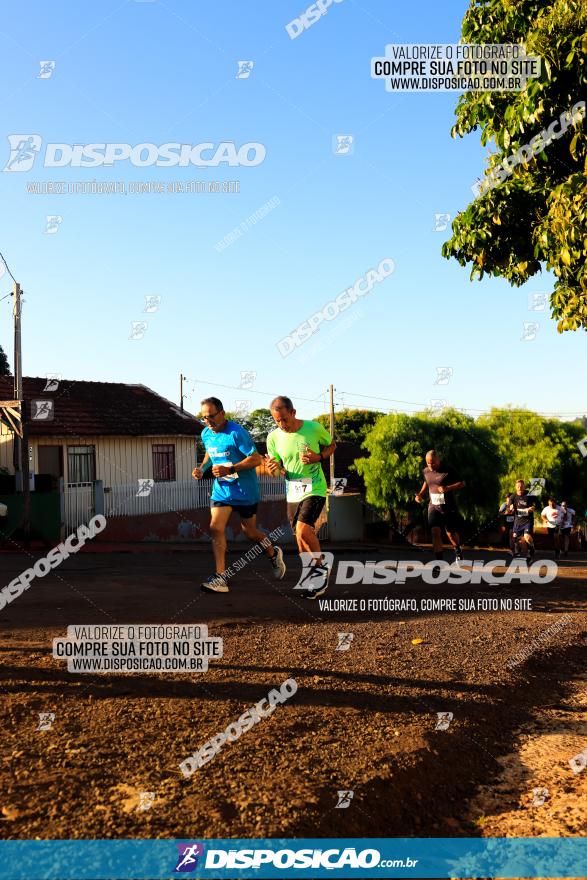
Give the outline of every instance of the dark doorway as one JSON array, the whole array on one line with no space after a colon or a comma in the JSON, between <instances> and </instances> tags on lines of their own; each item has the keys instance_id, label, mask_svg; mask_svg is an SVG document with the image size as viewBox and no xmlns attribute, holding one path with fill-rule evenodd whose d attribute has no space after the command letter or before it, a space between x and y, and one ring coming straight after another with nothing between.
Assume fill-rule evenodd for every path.
<instances>
[{"instance_id":1,"label":"dark doorway","mask_svg":"<svg viewBox=\"0 0 587 880\"><path fill-rule=\"evenodd\" d=\"M38 471L39 475L49 475L51 478L51 489L57 488L59 478L63 476L63 453L62 446L55 445L51 446L47 445L39 445L38 450Z\"/></svg>"}]
</instances>

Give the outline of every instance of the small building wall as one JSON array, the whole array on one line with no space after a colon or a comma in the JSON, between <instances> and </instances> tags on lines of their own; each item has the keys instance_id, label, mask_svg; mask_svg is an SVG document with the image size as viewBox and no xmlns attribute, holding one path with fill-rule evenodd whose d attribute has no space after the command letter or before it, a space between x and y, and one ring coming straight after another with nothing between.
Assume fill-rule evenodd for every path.
<instances>
[{"instance_id":1,"label":"small building wall","mask_svg":"<svg viewBox=\"0 0 587 880\"><path fill-rule=\"evenodd\" d=\"M106 527L94 540L104 543L145 542L209 541L210 511L206 507L194 510L172 511L152 514L114 517L108 517ZM278 540L279 544L293 539L287 520L286 505L285 500L259 502L257 517L258 528L270 533L281 526L283 533ZM229 520L226 531L227 540L245 540L240 527L240 517L234 511Z\"/></svg>"},{"instance_id":2,"label":"small building wall","mask_svg":"<svg viewBox=\"0 0 587 880\"><path fill-rule=\"evenodd\" d=\"M2 423L0 423L0 469L4 468L10 472L8 473L14 473L13 462L13 433Z\"/></svg>"},{"instance_id":3,"label":"small building wall","mask_svg":"<svg viewBox=\"0 0 587 880\"><path fill-rule=\"evenodd\" d=\"M96 472L96 479L103 480L105 487L133 483L140 479L153 478L153 463L152 446L156 444L172 444L175 448L176 481L189 480L196 462L195 441L194 437L168 436L136 437L78 437L71 435L59 437L29 437L29 445L32 449L32 460L30 466L32 472L39 473L38 446L59 446L63 447L64 479L68 483L67 462L67 447L90 445L95 446ZM4 427L0 425L0 467L6 468L10 473L14 473L13 460L13 434Z\"/></svg>"}]
</instances>

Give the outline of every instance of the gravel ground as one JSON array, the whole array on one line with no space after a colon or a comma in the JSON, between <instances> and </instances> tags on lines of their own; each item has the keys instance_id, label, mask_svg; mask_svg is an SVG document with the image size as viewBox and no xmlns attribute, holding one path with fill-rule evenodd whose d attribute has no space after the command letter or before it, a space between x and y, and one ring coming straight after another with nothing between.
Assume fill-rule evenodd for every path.
<instances>
[{"instance_id":1,"label":"gravel ground","mask_svg":"<svg viewBox=\"0 0 587 880\"><path fill-rule=\"evenodd\" d=\"M585 564L579 556L562 562L558 579L550 585L434 587L415 581L407 586L330 586L328 598L416 598L531 599L531 610L444 612L332 612L293 593L299 563L294 555L285 556L291 570L284 581L275 583L264 560L249 565L233 582L229 595L205 595L196 586L209 571L209 555L199 548L191 552L78 554L0 612L2 729L1 835L6 838L113 838L312 837L570 835L585 833L585 810L574 802L585 789L587 774L574 773L567 761L587 746L584 711L586 639ZM208 623L210 635L224 639L223 658L211 662L208 672L185 674L88 675L68 673L65 663L52 657L51 642L71 624ZM186 780L178 764L289 677L297 681L298 693ZM358 554L350 548L337 552L337 559L396 559L406 555L390 547ZM0 556L4 583L27 567L26 557ZM530 806L531 791L540 785L550 790L543 806ZM338 632L353 632L349 651L337 650ZM37 730L41 711L56 715L49 730ZM447 730L436 729L438 712L454 713ZM354 792L348 808L336 808L339 790ZM532 653L512 670L505 663L522 649ZM153 804L141 810L141 792L153 793ZM496 558L500 554L476 551L474 558ZM555 624L557 634L547 639L543 633Z\"/></svg>"}]
</instances>

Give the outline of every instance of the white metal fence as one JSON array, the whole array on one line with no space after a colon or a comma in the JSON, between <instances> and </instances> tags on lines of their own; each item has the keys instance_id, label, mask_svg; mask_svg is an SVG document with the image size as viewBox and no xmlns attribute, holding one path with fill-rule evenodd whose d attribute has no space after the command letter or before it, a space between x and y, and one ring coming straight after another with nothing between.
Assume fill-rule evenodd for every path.
<instances>
[{"instance_id":1,"label":"white metal fence","mask_svg":"<svg viewBox=\"0 0 587 880\"><path fill-rule=\"evenodd\" d=\"M286 495L286 483L284 477L273 477L266 475L261 475L259 478L261 500L276 500L285 499Z\"/></svg>"},{"instance_id":2,"label":"white metal fence","mask_svg":"<svg viewBox=\"0 0 587 880\"><path fill-rule=\"evenodd\" d=\"M106 518L121 516L131 516L164 512L196 509L208 506L211 487L211 481L192 481L156 482L151 485L146 481L114 486L105 490L104 514Z\"/></svg>"},{"instance_id":3,"label":"white metal fence","mask_svg":"<svg viewBox=\"0 0 587 880\"><path fill-rule=\"evenodd\" d=\"M184 510L191 510L209 507L213 480L208 480L192 481L156 482L142 480L135 483L113 486L104 490L104 513L105 517L130 516ZM90 520L95 512L94 486L89 484L65 485L65 515L66 527L69 531ZM261 501L285 499L285 479L261 475L259 479L261 496Z\"/></svg>"},{"instance_id":4,"label":"white metal fence","mask_svg":"<svg viewBox=\"0 0 587 880\"><path fill-rule=\"evenodd\" d=\"M76 529L82 524L87 524L94 514L94 488L93 483L89 483L72 484L66 485L64 489L64 515L66 532L68 533Z\"/></svg>"}]
</instances>

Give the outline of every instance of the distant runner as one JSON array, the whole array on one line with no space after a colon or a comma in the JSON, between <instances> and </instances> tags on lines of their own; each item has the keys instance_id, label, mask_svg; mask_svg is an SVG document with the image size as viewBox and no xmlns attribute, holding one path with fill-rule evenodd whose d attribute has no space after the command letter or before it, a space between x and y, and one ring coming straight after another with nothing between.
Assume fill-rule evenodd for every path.
<instances>
[{"instance_id":1,"label":"distant runner","mask_svg":"<svg viewBox=\"0 0 587 880\"><path fill-rule=\"evenodd\" d=\"M560 525L563 518L563 511L561 506L559 506L554 498L549 498L547 506L542 511L541 516L542 520L546 525L549 538L555 552L555 560L560 559Z\"/></svg>"},{"instance_id":2,"label":"distant runner","mask_svg":"<svg viewBox=\"0 0 587 880\"><path fill-rule=\"evenodd\" d=\"M566 501L562 501L561 504L562 513L560 530L561 528L562 547L565 558L568 557L568 552L571 532L575 520L576 512L574 509L569 507Z\"/></svg>"},{"instance_id":3,"label":"distant runner","mask_svg":"<svg viewBox=\"0 0 587 880\"><path fill-rule=\"evenodd\" d=\"M508 512L511 502L513 496L512 493L506 493L505 500L499 508L499 513L502 517L502 545L509 547L513 555L514 551L512 545L511 534L513 525L514 517L513 513Z\"/></svg>"},{"instance_id":4,"label":"distant runner","mask_svg":"<svg viewBox=\"0 0 587 880\"><path fill-rule=\"evenodd\" d=\"M422 503L424 494L428 489L429 493L428 522L432 532L433 549L436 559L443 559L443 549L442 530L444 529L451 544L455 551L455 561L462 562L462 550L458 530L460 523L460 518L453 493L458 490L464 488L466 484L451 467L444 465L437 451L433 449L426 454L426 462L427 466L423 471L424 482L419 492L415 497L417 502Z\"/></svg>"},{"instance_id":5,"label":"distant runner","mask_svg":"<svg viewBox=\"0 0 587 880\"><path fill-rule=\"evenodd\" d=\"M531 562L535 555L535 550L533 537L534 523L534 514L535 506L538 500L536 496L529 495L526 489L524 480L516 480L516 492L512 498L509 510L514 513L514 520L512 534L513 556L522 556L519 542L522 538L526 546L527 562Z\"/></svg>"},{"instance_id":6,"label":"distant runner","mask_svg":"<svg viewBox=\"0 0 587 880\"><path fill-rule=\"evenodd\" d=\"M315 529L315 525L325 505L328 487L320 464L333 454L336 444L323 426L318 422L298 419L291 399L280 395L271 402L270 409L277 427L267 437L267 467L272 475L285 474L287 485L287 505L288 517L297 542L299 552L311 554L311 562L303 581L308 584L304 598L315 599L327 590L330 571L325 563Z\"/></svg>"},{"instance_id":7,"label":"distant runner","mask_svg":"<svg viewBox=\"0 0 587 880\"><path fill-rule=\"evenodd\" d=\"M267 536L256 527L256 513L260 495L257 475L255 469L263 460L247 431L237 423L226 419L222 402L217 398L211 397L201 401L202 417L208 426L201 432L201 439L206 450L201 466L194 468L192 476L199 480L210 467L215 478L211 498L211 533L216 573L201 584L201 589L210 592L229 592L225 562L226 546L225 529L233 509L241 517L241 529L250 540L261 545L272 563L274 576L278 579L283 578L286 569L281 548L272 545Z\"/></svg>"}]
</instances>

